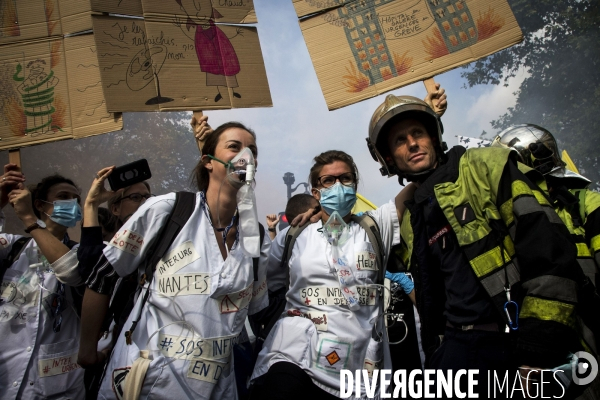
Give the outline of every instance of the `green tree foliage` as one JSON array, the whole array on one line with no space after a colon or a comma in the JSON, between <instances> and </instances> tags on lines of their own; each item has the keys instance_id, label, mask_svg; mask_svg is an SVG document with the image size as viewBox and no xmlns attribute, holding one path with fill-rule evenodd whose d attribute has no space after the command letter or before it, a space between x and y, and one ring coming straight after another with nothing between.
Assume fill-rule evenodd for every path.
<instances>
[{"instance_id":1,"label":"green tree foliage","mask_svg":"<svg viewBox=\"0 0 600 400\"><path fill-rule=\"evenodd\" d=\"M515 94L517 98L516 105L491 123L497 131L518 123L534 123L549 129L559 141L560 148L568 151L580 171L595 183L597 188L600 183L600 117L600 2L596 0L508 0L525 38L522 43L470 64L462 74L469 87L480 84L505 84L523 68L528 74Z\"/></svg>"}]
</instances>

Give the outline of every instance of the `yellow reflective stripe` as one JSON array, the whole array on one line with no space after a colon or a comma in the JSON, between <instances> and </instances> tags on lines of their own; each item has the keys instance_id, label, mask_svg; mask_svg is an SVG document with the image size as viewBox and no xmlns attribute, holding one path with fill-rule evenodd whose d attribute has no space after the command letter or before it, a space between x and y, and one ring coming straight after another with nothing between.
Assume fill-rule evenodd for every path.
<instances>
[{"instance_id":1,"label":"yellow reflective stripe","mask_svg":"<svg viewBox=\"0 0 600 400\"><path fill-rule=\"evenodd\" d=\"M529 296L525 296L520 314L520 318L534 318L540 320L557 322L572 328L575 328L575 306L570 304L564 303L558 301L542 299Z\"/></svg>"},{"instance_id":2,"label":"yellow reflective stripe","mask_svg":"<svg viewBox=\"0 0 600 400\"><path fill-rule=\"evenodd\" d=\"M590 243L590 247L593 253L600 251L600 234L593 237L592 238Z\"/></svg>"},{"instance_id":3,"label":"yellow reflective stripe","mask_svg":"<svg viewBox=\"0 0 600 400\"><path fill-rule=\"evenodd\" d=\"M512 199L510 199L500 206L500 213L503 220L508 227L514 220L513 209L513 203Z\"/></svg>"},{"instance_id":4,"label":"yellow reflective stripe","mask_svg":"<svg viewBox=\"0 0 600 400\"><path fill-rule=\"evenodd\" d=\"M532 191L535 197L540 204L541 205L546 205L551 206L550 202L547 199L541 192L537 190L534 190Z\"/></svg>"},{"instance_id":5,"label":"yellow reflective stripe","mask_svg":"<svg viewBox=\"0 0 600 400\"><path fill-rule=\"evenodd\" d=\"M585 243L576 243L577 249L577 256L580 257L591 257L591 253L590 253L589 249Z\"/></svg>"},{"instance_id":6,"label":"yellow reflective stripe","mask_svg":"<svg viewBox=\"0 0 600 400\"><path fill-rule=\"evenodd\" d=\"M510 255L504 250L504 261L500 251L500 247L498 246L484 253L470 261L470 263L477 277L481 277L486 275L503 266L503 261L506 262L512 261Z\"/></svg>"},{"instance_id":7,"label":"yellow reflective stripe","mask_svg":"<svg viewBox=\"0 0 600 400\"><path fill-rule=\"evenodd\" d=\"M532 192L528 185L524 182L520 180L516 180L511 183L512 196L513 198L517 197L521 195L532 195Z\"/></svg>"}]
</instances>

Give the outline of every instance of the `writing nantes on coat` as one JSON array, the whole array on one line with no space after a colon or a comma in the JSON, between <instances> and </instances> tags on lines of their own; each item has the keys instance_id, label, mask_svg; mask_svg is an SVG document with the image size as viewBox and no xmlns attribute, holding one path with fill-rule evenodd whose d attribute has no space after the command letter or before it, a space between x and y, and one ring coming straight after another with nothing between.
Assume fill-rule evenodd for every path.
<instances>
[{"instance_id":1,"label":"writing nantes on coat","mask_svg":"<svg viewBox=\"0 0 600 400\"><path fill-rule=\"evenodd\" d=\"M239 87L236 76L240 71L240 64L235 50L230 40L243 33L239 28L235 35L229 38L213 21L223 16L213 8L210 0L175 0L188 17L185 26L181 25L182 32L192 40L193 40L201 71L206 73L206 86L216 86L219 91L214 100L216 103L222 99L219 86L228 87L233 89ZM241 98L241 94L233 90L233 97ZM195 28L195 36L190 36Z\"/></svg>"}]
</instances>

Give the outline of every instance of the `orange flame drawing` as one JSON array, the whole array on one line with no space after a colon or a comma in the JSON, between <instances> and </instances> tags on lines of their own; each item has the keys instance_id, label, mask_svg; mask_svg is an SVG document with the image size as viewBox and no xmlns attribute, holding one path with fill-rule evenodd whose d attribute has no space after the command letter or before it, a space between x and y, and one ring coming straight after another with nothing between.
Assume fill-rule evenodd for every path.
<instances>
[{"instance_id":1,"label":"orange flame drawing","mask_svg":"<svg viewBox=\"0 0 600 400\"><path fill-rule=\"evenodd\" d=\"M2 21L0 21L0 32L5 36L20 36L20 30L17 19L17 15L14 0L9 0L1 3L4 3L0 5L0 15L2 15Z\"/></svg>"},{"instance_id":2,"label":"orange flame drawing","mask_svg":"<svg viewBox=\"0 0 600 400\"><path fill-rule=\"evenodd\" d=\"M409 71L412 66L413 61L413 57L407 57L408 50L403 54L401 56L394 52L393 55L394 66L395 66L398 76L402 75Z\"/></svg>"},{"instance_id":3,"label":"orange flame drawing","mask_svg":"<svg viewBox=\"0 0 600 400\"><path fill-rule=\"evenodd\" d=\"M45 0L44 3L46 19L48 26L48 33L51 37L55 28L58 23L58 21L50 22L52 21L55 5L55 0Z\"/></svg>"},{"instance_id":4,"label":"orange flame drawing","mask_svg":"<svg viewBox=\"0 0 600 400\"><path fill-rule=\"evenodd\" d=\"M478 41L484 40L492 36L497 32L503 27L505 23L505 19L500 15L496 14L495 10L490 8L481 16L481 12L476 22L478 31Z\"/></svg>"},{"instance_id":5,"label":"orange flame drawing","mask_svg":"<svg viewBox=\"0 0 600 400\"><path fill-rule=\"evenodd\" d=\"M62 44L62 40L57 40L52 42L51 49L51 68L52 70L55 66L59 64L60 60L60 54L61 56L60 49Z\"/></svg>"},{"instance_id":6,"label":"orange flame drawing","mask_svg":"<svg viewBox=\"0 0 600 400\"><path fill-rule=\"evenodd\" d=\"M6 121L8 121L8 124L13 135L18 136L24 136L26 128L27 122L24 112L23 108L20 103L14 101L10 101L4 109L4 116Z\"/></svg>"},{"instance_id":7,"label":"orange flame drawing","mask_svg":"<svg viewBox=\"0 0 600 400\"><path fill-rule=\"evenodd\" d=\"M434 27L433 32L434 38L428 35L425 40L421 40L427 54L429 55L425 60L432 60L443 56L449 54L449 51L445 43L440 30L436 27Z\"/></svg>"},{"instance_id":8,"label":"orange flame drawing","mask_svg":"<svg viewBox=\"0 0 600 400\"><path fill-rule=\"evenodd\" d=\"M349 62L351 69L345 67L348 74L341 77L345 79L342 84L348 88L346 92L356 93L360 92L370 86L370 82L367 76L359 72L353 63L350 60Z\"/></svg>"}]
</instances>

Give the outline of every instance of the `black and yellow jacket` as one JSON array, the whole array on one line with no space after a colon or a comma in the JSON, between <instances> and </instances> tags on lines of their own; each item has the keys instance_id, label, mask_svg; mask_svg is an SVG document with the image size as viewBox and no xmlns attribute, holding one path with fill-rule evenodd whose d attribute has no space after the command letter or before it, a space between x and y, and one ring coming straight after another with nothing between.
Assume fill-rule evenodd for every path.
<instances>
[{"instance_id":1,"label":"black and yellow jacket","mask_svg":"<svg viewBox=\"0 0 600 400\"><path fill-rule=\"evenodd\" d=\"M576 260L577 251L568 231L541 190L519 171L516 161L510 150L500 148L466 149L456 146L446 154L447 160L416 190L414 200L408 202L401 229L403 247L401 253L402 260L415 277L417 301L422 323L422 336L425 349L431 351L436 336L443 334L445 323L443 314L445 297L440 269L431 253L431 242L437 237L426 237L423 212L426 203L434 195L449 225L447 234L454 235L470 267L501 317L508 324L503 307L507 300L506 288L510 288L511 299L519 304L519 327L515 333L516 339L515 353L519 358L514 362L543 367L562 364L568 352L581 350L577 334L579 321L576 309L579 300L577 290L584 276Z\"/></svg>"}]
</instances>

